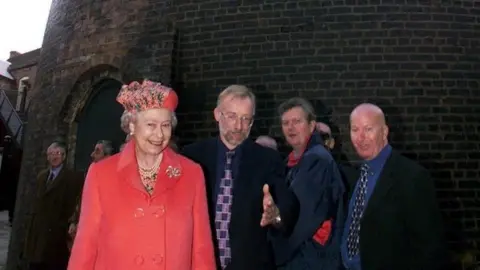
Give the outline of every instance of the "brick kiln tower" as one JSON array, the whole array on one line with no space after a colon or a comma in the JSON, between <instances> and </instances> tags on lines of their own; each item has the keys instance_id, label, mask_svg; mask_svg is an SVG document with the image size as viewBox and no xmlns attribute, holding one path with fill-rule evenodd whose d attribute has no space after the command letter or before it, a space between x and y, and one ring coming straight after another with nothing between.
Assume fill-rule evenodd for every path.
<instances>
[{"instance_id":1,"label":"brick kiln tower","mask_svg":"<svg viewBox=\"0 0 480 270\"><path fill-rule=\"evenodd\" d=\"M275 111L279 102L294 96L305 96L319 106L323 103L330 109L333 123L337 125L346 152L351 152L348 142L348 114L355 105L363 101L375 102L383 107L389 118L393 145L428 168L436 179L440 202L453 233L450 238L455 251L460 247L479 247L480 214L479 209L480 115L480 6L476 1L402 0L319 0L291 1L177 0L161 1L133 0L97 0L91 1L53 0L40 58L34 96L30 107L21 180L20 194L31 194L36 173L43 165L46 146L57 136L63 136L69 145L69 161L78 168L85 167L92 144L96 139L118 139L123 135L119 129L118 117L121 110L112 100L121 84L136 79L147 78L173 85L180 95L178 138L185 142L215 134L215 126L211 114L219 90L230 84L238 83L250 85L258 96L258 111L253 134L279 134ZM20 214L12 240L7 270L15 269L24 231L22 226L29 218L27 210L30 201L27 196L18 203Z\"/></svg>"}]
</instances>

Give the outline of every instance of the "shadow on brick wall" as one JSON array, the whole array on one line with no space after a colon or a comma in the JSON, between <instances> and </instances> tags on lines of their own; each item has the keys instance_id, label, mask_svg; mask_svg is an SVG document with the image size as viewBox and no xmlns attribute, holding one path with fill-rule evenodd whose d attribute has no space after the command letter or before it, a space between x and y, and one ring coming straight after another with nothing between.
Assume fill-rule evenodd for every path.
<instances>
[{"instance_id":1,"label":"shadow on brick wall","mask_svg":"<svg viewBox=\"0 0 480 270\"><path fill-rule=\"evenodd\" d=\"M384 99L374 99L367 101L378 106L382 109L385 115L386 121L389 128L389 141L392 147L403 152L407 156L413 159L417 159L413 155L409 153L405 153L406 146L410 140L407 141L404 133L405 127L402 111L398 107L394 106L390 100Z\"/></svg>"},{"instance_id":2,"label":"shadow on brick wall","mask_svg":"<svg viewBox=\"0 0 480 270\"><path fill-rule=\"evenodd\" d=\"M274 132L273 128L277 123L275 122L278 118L276 111L276 108L272 102L274 99L274 94L268 91L266 86L262 84L258 84L256 85L249 85L249 88L251 88L255 95L256 99L256 106L255 121L252 127L251 132L251 137L256 138L262 135L273 136Z\"/></svg>"},{"instance_id":3,"label":"shadow on brick wall","mask_svg":"<svg viewBox=\"0 0 480 270\"><path fill-rule=\"evenodd\" d=\"M288 150L288 148L285 144L285 139L281 136L281 132L279 124L280 122L279 117L277 111L278 104L275 104L274 100L275 100L273 92L270 92L265 85L250 85L250 87L255 94L257 100L256 101L257 108L256 109L255 121L252 127L250 138L254 140L260 136L269 136L273 138L277 143L279 152L285 157Z\"/></svg>"},{"instance_id":4,"label":"shadow on brick wall","mask_svg":"<svg viewBox=\"0 0 480 270\"><path fill-rule=\"evenodd\" d=\"M312 104L314 107L317 118L317 122L321 122L327 124L330 128L335 141L334 149L332 151L333 156L336 161L342 164L350 164L350 161L346 154L343 151L344 142L343 137L345 136L341 136L341 130L338 124L334 119L332 109L326 105L323 101L319 100L312 100Z\"/></svg>"}]
</instances>

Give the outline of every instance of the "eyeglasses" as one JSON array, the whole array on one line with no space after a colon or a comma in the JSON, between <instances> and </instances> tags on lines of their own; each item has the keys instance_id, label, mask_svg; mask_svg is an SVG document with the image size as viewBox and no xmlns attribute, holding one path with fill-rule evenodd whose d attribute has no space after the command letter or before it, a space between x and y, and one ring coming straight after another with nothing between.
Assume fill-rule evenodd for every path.
<instances>
[{"instance_id":1,"label":"eyeglasses","mask_svg":"<svg viewBox=\"0 0 480 270\"><path fill-rule=\"evenodd\" d=\"M232 124L237 122L239 120L242 125L249 126L253 124L253 118L245 116L243 116L239 117L236 113L232 112L221 112L221 115L228 121L226 122L232 123Z\"/></svg>"},{"instance_id":2,"label":"eyeglasses","mask_svg":"<svg viewBox=\"0 0 480 270\"><path fill-rule=\"evenodd\" d=\"M59 151L55 152L49 152L48 151L47 156L61 156L63 153Z\"/></svg>"}]
</instances>

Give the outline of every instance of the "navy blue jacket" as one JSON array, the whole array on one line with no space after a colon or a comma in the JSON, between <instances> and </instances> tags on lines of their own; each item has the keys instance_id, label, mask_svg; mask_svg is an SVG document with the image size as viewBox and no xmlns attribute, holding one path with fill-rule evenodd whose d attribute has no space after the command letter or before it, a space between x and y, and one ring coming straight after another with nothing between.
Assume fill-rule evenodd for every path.
<instances>
[{"instance_id":1,"label":"navy blue jacket","mask_svg":"<svg viewBox=\"0 0 480 270\"><path fill-rule=\"evenodd\" d=\"M297 164L288 171L286 182L299 200L300 207L298 220L289 238L278 234L272 237L277 265L284 266L279 269L310 269L305 266L310 265L316 269L325 269L332 270L341 268L340 245L344 222L344 200L345 186L336 163L329 151L324 147L323 142L319 134L314 132L303 155ZM332 230L329 238L324 246L314 241L313 236L325 220L333 219Z\"/></svg>"}]
</instances>

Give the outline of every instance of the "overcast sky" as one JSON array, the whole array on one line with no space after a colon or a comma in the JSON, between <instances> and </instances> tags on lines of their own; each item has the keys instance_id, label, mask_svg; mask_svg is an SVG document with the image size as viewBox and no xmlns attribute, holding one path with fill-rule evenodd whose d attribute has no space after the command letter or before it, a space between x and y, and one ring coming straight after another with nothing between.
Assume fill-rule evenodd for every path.
<instances>
[{"instance_id":1,"label":"overcast sky","mask_svg":"<svg viewBox=\"0 0 480 270\"><path fill-rule=\"evenodd\" d=\"M9 51L16 51L23 53L42 47L43 36L50 7L52 0L0 0L0 24L1 28L0 51L0 59L5 60L9 58Z\"/></svg>"}]
</instances>

